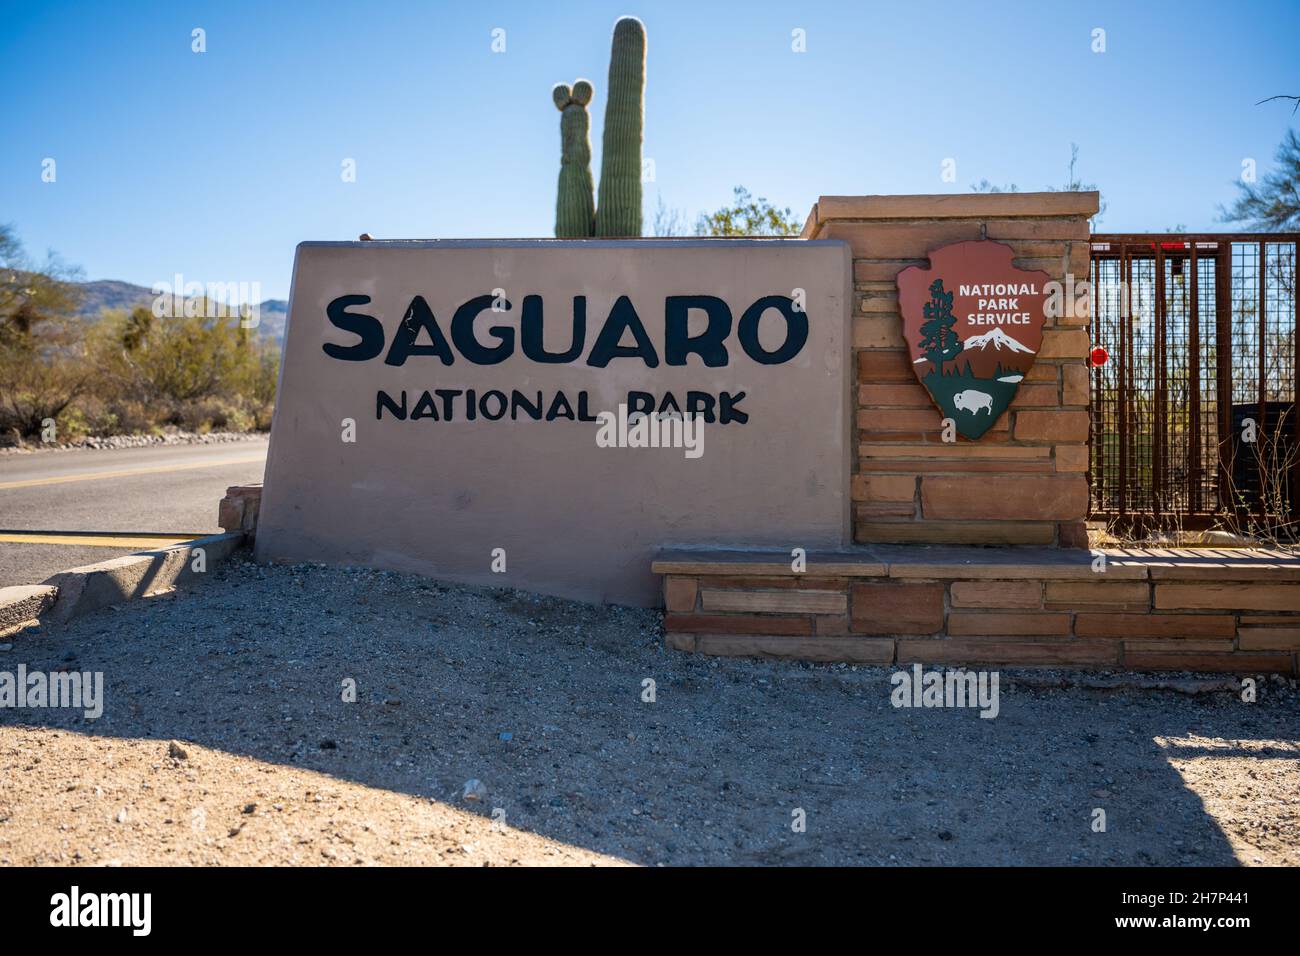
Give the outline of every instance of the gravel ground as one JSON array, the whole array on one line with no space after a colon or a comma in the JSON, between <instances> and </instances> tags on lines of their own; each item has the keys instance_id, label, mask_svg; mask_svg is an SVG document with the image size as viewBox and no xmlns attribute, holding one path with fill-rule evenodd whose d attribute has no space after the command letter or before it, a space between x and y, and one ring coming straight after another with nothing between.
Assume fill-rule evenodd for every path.
<instances>
[{"instance_id":1,"label":"gravel ground","mask_svg":"<svg viewBox=\"0 0 1300 956\"><path fill-rule=\"evenodd\" d=\"M158 434L136 435L88 436L65 442L44 443L30 442L19 445L7 444L0 448L0 458L12 455L25 455L48 452L83 450L111 450L127 448L159 447L168 446L226 444L267 438L266 432L217 432L199 433L173 430ZM5 436L0 436L4 441L13 441Z\"/></svg>"},{"instance_id":2,"label":"gravel ground","mask_svg":"<svg viewBox=\"0 0 1300 956\"><path fill-rule=\"evenodd\" d=\"M577 604L508 590L453 586L388 572L259 567L240 560L216 569L202 586L18 635L0 658L0 669L103 671L105 711L97 721L70 710L0 710L0 863L11 864L770 864L1300 864L1300 697L1291 681L1261 678L1255 704L1221 688L1200 693L1084 686L1098 675L1002 671L999 716L982 720L974 709L897 709L890 704L890 668L701 658L662 650L657 612ZM476 802L461 799L471 778L480 782ZM356 702L341 700L346 680L356 681ZM1097 807L1105 811L1106 832L1092 832Z\"/></svg>"}]
</instances>

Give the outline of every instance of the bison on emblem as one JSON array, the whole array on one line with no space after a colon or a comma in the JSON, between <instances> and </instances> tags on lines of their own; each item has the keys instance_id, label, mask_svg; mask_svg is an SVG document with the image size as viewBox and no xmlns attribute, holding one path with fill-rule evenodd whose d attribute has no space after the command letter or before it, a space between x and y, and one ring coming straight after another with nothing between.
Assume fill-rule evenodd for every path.
<instances>
[{"instance_id":1,"label":"bison on emblem","mask_svg":"<svg viewBox=\"0 0 1300 956\"><path fill-rule=\"evenodd\" d=\"M973 414L982 410L992 415L993 396L987 393L971 389L967 389L956 393L953 397L953 404L957 409L967 411Z\"/></svg>"}]
</instances>

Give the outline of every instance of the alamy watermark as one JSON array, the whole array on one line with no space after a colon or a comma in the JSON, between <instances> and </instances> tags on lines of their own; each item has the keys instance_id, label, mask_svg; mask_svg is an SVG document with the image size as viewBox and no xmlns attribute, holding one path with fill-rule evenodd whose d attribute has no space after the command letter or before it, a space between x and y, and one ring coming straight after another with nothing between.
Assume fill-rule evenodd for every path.
<instances>
[{"instance_id":1,"label":"alamy watermark","mask_svg":"<svg viewBox=\"0 0 1300 956\"><path fill-rule=\"evenodd\" d=\"M150 936L152 893L107 893L81 892L77 885L73 885L68 893L56 893L51 898L50 924L54 927L68 928L85 927L130 927L135 937Z\"/></svg>"},{"instance_id":2,"label":"alamy watermark","mask_svg":"<svg viewBox=\"0 0 1300 956\"><path fill-rule=\"evenodd\" d=\"M627 404L619 404L617 413L606 411L597 413L596 418L599 425L596 437L597 446L603 448L682 448L686 459L696 459L704 453L704 426L706 418L704 414L684 414L673 411L663 411L653 414L637 411L629 414Z\"/></svg>"},{"instance_id":3,"label":"alamy watermark","mask_svg":"<svg viewBox=\"0 0 1300 956\"><path fill-rule=\"evenodd\" d=\"M261 282L210 282L186 281L181 273L176 273L172 282L155 282L151 288L153 294L152 313L155 318L205 317L210 318L238 318L243 328L255 328L260 324Z\"/></svg>"},{"instance_id":4,"label":"alamy watermark","mask_svg":"<svg viewBox=\"0 0 1300 956\"><path fill-rule=\"evenodd\" d=\"M0 708L26 709L31 708L67 708L82 709L85 719L98 719L103 713L103 672L58 671L50 673L39 671L28 671L25 664L19 664L16 672L0 671Z\"/></svg>"},{"instance_id":5,"label":"alamy watermark","mask_svg":"<svg viewBox=\"0 0 1300 956\"><path fill-rule=\"evenodd\" d=\"M970 671L963 668L926 670L918 663L909 671L897 671L891 677L891 704L897 708L979 708L981 718L995 719L999 712L999 672Z\"/></svg>"}]
</instances>

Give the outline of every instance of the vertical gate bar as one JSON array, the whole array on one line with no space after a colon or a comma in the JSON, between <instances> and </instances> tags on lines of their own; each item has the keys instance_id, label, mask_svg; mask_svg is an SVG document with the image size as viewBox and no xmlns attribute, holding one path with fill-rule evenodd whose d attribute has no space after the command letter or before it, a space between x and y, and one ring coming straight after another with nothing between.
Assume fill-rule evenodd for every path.
<instances>
[{"instance_id":1,"label":"vertical gate bar","mask_svg":"<svg viewBox=\"0 0 1300 956\"><path fill-rule=\"evenodd\" d=\"M1094 468L1094 457L1099 457L1097 453L1097 442L1100 413L1100 382L1099 369L1092 368L1091 347L1101 343L1100 324L1098 317L1099 307L1098 281L1100 277L1099 265L1091 240L1089 246L1089 270L1088 277L1090 285L1088 330L1090 341L1088 365L1090 377L1088 451L1086 458L1086 478L1089 491L1089 518L1095 505L1101 503L1101 495L1096 493L1102 486L1095 483L1099 472L1104 475L1104 469Z\"/></svg>"},{"instance_id":2,"label":"vertical gate bar","mask_svg":"<svg viewBox=\"0 0 1300 956\"><path fill-rule=\"evenodd\" d=\"M1300 278L1300 239L1292 243L1291 272L1291 286L1294 312L1293 341L1295 366L1292 387L1292 409L1293 443L1290 453L1293 458L1288 492L1290 517L1293 521L1300 518L1300 287L1297 283Z\"/></svg>"},{"instance_id":3,"label":"vertical gate bar","mask_svg":"<svg viewBox=\"0 0 1300 956\"><path fill-rule=\"evenodd\" d=\"M1166 285L1164 279L1165 262L1162 243L1158 240L1153 243L1154 297L1154 401L1153 420L1150 425L1151 445L1152 509L1158 517L1167 510L1169 500L1166 463L1168 434L1166 320Z\"/></svg>"},{"instance_id":4,"label":"vertical gate bar","mask_svg":"<svg viewBox=\"0 0 1300 956\"><path fill-rule=\"evenodd\" d=\"M1267 333L1265 300L1266 294L1266 242L1261 240L1258 244L1257 262L1258 280L1258 320L1259 324L1258 341L1259 375L1259 415L1254 452L1257 460L1258 504L1257 510L1262 519L1266 514L1268 506L1265 495L1265 473L1266 465L1264 449L1267 437L1266 337Z\"/></svg>"},{"instance_id":5,"label":"vertical gate bar","mask_svg":"<svg viewBox=\"0 0 1300 956\"><path fill-rule=\"evenodd\" d=\"M1127 353L1128 341L1131 335L1131 286L1128 281L1128 258L1127 243L1120 242L1120 297L1118 322L1119 340L1117 352L1119 365L1116 370L1117 390L1117 415L1119 448L1118 475L1118 512L1122 517L1127 514L1128 492L1128 399L1131 386L1129 375L1130 361Z\"/></svg>"},{"instance_id":6,"label":"vertical gate bar","mask_svg":"<svg viewBox=\"0 0 1300 956\"><path fill-rule=\"evenodd\" d=\"M1189 424L1188 439L1189 511L1193 514L1203 514L1203 498L1201 484L1201 383L1199 317L1199 286L1197 241L1193 240L1190 244L1190 268L1191 272L1188 339L1189 361Z\"/></svg>"},{"instance_id":7,"label":"vertical gate bar","mask_svg":"<svg viewBox=\"0 0 1300 956\"><path fill-rule=\"evenodd\" d=\"M1218 400L1218 473L1217 488L1219 509L1235 510L1231 477L1231 420L1233 403L1231 329L1232 308L1231 304L1233 243L1229 240L1219 243L1215 265L1216 296L1215 300L1216 342L1215 352Z\"/></svg>"}]
</instances>

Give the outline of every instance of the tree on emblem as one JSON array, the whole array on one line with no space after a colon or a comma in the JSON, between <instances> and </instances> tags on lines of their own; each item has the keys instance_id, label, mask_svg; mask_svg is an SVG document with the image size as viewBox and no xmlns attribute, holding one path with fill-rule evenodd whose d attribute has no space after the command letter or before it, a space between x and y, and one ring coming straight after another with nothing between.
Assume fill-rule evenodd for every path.
<instances>
[{"instance_id":1,"label":"tree on emblem","mask_svg":"<svg viewBox=\"0 0 1300 956\"><path fill-rule=\"evenodd\" d=\"M953 329L955 319L952 313L953 293L945 291L942 279L937 277L929 288L932 300L924 306L923 314L926 321L920 326L920 332L923 337L919 345L926 358L933 364L935 371L941 373L943 364L956 358L963 350L963 342Z\"/></svg>"}]
</instances>

